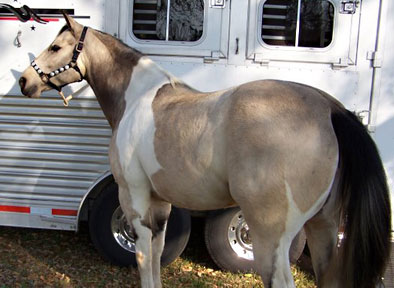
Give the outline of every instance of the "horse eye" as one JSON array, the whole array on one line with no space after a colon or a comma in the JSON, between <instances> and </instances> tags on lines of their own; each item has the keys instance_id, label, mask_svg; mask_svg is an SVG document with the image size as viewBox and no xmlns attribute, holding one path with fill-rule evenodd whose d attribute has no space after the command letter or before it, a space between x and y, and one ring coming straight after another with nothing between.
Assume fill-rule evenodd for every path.
<instances>
[{"instance_id":1,"label":"horse eye","mask_svg":"<svg viewBox=\"0 0 394 288\"><path fill-rule=\"evenodd\" d=\"M56 52L60 50L62 48L57 45L52 45L54 46L51 46L50 50L54 52Z\"/></svg>"}]
</instances>

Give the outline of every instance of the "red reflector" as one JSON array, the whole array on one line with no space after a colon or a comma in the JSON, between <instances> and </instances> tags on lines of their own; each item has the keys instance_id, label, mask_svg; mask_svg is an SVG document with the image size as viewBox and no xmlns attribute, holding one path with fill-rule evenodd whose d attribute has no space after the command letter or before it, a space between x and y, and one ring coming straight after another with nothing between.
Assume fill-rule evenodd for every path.
<instances>
[{"instance_id":1,"label":"red reflector","mask_svg":"<svg viewBox=\"0 0 394 288\"><path fill-rule=\"evenodd\" d=\"M0 212L8 212L25 213L30 213L30 207L16 206L0 205Z\"/></svg>"},{"instance_id":2,"label":"red reflector","mask_svg":"<svg viewBox=\"0 0 394 288\"><path fill-rule=\"evenodd\" d=\"M75 210L61 209L52 209L52 215L67 216L77 216L77 212L79 211Z\"/></svg>"}]
</instances>

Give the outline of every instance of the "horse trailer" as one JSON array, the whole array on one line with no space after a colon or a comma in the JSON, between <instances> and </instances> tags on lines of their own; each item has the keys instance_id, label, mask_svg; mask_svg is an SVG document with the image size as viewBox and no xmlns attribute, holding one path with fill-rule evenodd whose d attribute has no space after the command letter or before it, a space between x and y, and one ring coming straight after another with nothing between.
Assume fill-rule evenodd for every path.
<instances>
[{"instance_id":1,"label":"horse trailer","mask_svg":"<svg viewBox=\"0 0 394 288\"><path fill-rule=\"evenodd\" d=\"M18 80L23 70L56 35L65 23L61 12L65 11L84 25L112 34L128 45L151 57L154 61L191 86L201 91L213 91L260 79L276 79L303 83L333 95L362 120L378 146L385 168L392 198L394 189L394 93L394 37L386 37L394 28L394 2L387 0L236 0L117 0L65 1L31 0L3 0L0 4L0 180L0 225L9 226L78 231L80 221L88 221L91 236L96 247L105 258L119 265L135 264L130 255L135 253L132 230L127 224L119 205L116 184L111 173L107 154L111 131L92 90L85 81L64 87L65 94L73 97L67 104L55 91L46 92L39 100L25 98L20 91ZM208 251L219 266L233 271L250 269L253 258L252 247L247 224L238 208L202 213L207 222L205 233ZM190 231L190 214L196 215L201 213L174 208L170 219L162 261L165 265L181 254L187 242ZM294 241L291 250L291 259L297 259L305 243L305 236L301 231ZM384 278L385 287L394 287L394 254L393 253Z\"/></svg>"}]
</instances>

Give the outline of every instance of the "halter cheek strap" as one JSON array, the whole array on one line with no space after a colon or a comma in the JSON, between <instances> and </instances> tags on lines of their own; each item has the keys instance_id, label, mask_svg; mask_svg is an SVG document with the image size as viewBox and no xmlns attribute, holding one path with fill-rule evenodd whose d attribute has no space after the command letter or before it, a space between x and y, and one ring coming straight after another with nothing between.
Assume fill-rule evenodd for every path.
<instances>
[{"instance_id":1,"label":"halter cheek strap","mask_svg":"<svg viewBox=\"0 0 394 288\"><path fill-rule=\"evenodd\" d=\"M80 77L79 82L83 80L84 77L80 69L77 64L77 60L84 46L84 42L88 27L84 26L78 43L74 48L73 55L71 61L67 64L49 73L44 73L33 59L31 63L32 68L33 67L40 77L42 81L53 89L57 90L62 98L63 98L64 106L68 106L68 102L72 99L72 95L65 97L62 91L61 91L63 87L69 84L69 83L59 86L55 84L51 81L51 78L55 77L60 74L70 69L74 69L75 71L79 73Z\"/></svg>"}]
</instances>

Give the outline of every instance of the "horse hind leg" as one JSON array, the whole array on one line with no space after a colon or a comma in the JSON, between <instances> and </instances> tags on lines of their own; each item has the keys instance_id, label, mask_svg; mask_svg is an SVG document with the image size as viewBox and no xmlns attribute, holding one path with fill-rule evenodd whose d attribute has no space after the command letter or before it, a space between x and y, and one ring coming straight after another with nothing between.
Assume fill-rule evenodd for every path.
<instances>
[{"instance_id":1,"label":"horse hind leg","mask_svg":"<svg viewBox=\"0 0 394 288\"><path fill-rule=\"evenodd\" d=\"M293 190L285 179L282 183L273 177L268 177L269 181L255 187L249 191L245 191L245 186L242 191L251 197L246 201L244 197L238 202L242 209L251 232L256 269L260 274L264 283L265 287L281 288L288 287L295 287L290 268L289 252L291 243L296 235L301 229L307 220L320 209L327 198L329 190L323 192L320 196L307 211L302 212L299 208L293 197L299 191ZM260 193L253 192L257 187L264 187Z\"/></svg>"},{"instance_id":2,"label":"horse hind leg","mask_svg":"<svg viewBox=\"0 0 394 288\"><path fill-rule=\"evenodd\" d=\"M255 262L255 269L261 275L265 288L278 288L295 287L294 281L291 272L290 267L289 252L292 241L301 228L304 223L302 219L292 219L292 225L288 225L289 205L286 192L286 186L279 189L277 185L273 185L271 189L266 189L270 186L266 184L262 198L258 199L253 197L254 201L239 203L249 227L253 244L253 250Z\"/></svg>"},{"instance_id":3,"label":"horse hind leg","mask_svg":"<svg viewBox=\"0 0 394 288\"><path fill-rule=\"evenodd\" d=\"M338 231L340 220L340 213L339 209L335 208L335 195L332 191L327 201L321 210L309 220L305 223L305 228L308 246L311 254L312 263L318 287L342 287L338 279L339 272L338 269L338 250L337 245L338 235Z\"/></svg>"},{"instance_id":4,"label":"horse hind leg","mask_svg":"<svg viewBox=\"0 0 394 288\"><path fill-rule=\"evenodd\" d=\"M335 262L337 252L336 249L338 227L328 219L320 215L310 220L305 226L305 230L306 232L308 245L311 255L313 268L315 273L316 281L319 287L338 287L337 278L339 271L335 270L337 266Z\"/></svg>"},{"instance_id":5,"label":"horse hind leg","mask_svg":"<svg viewBox=\"0 0 394 288\"><path fill-rule=\"evenodd\" d=\"M290 268L289 251L292 240L296 236L297 231L290 233L284 230L285 225L285 221L276 221L269 224L270 219L265 223L256 219L268 218L265 213L261 218L257 215L252 215L248 217L248 213L244 213L244 215L249 227L253 243L253 250L255 262L255 268L261 276L265 287L268 288L278 288L295 287ZM266 212L276 214L281 212L273 209L270 211L264 211Z\"/></svg>"}]
</instances>

